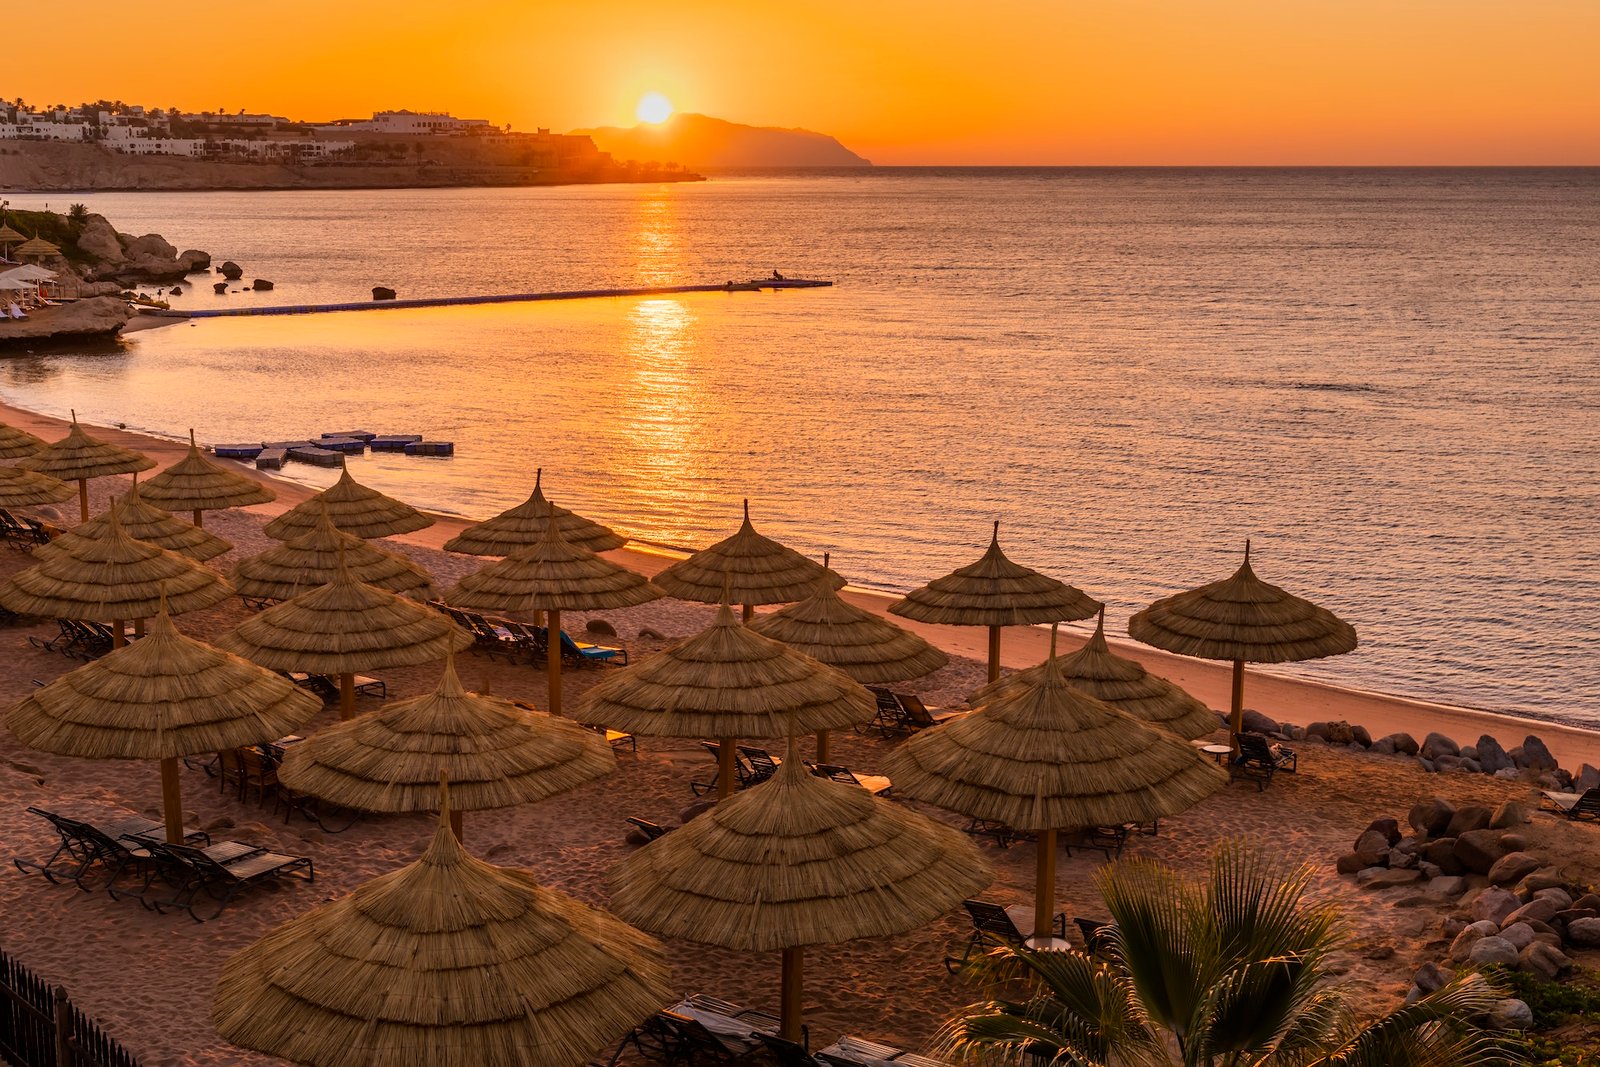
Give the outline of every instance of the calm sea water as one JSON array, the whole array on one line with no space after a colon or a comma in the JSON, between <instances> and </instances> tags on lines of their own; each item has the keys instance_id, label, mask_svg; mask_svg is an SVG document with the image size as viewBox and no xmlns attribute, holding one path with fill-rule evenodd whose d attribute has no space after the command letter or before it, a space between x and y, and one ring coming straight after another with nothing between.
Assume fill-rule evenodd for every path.
<instances>
[{"instance_id":1,"label":"calm sea water","mask_svg":"<svg viewBox=\"0 0 1600 1067\"><path fill-rule=\"evenodd\" d=\"M975 558L997 517L1010 555L1108 600L1114 625L1153 598L1230 573L1248 536L1261 574L1352 619L1363 641L1357 654L1283 670L1337 683L1538 716L1600 723L1600 171L929 171L726 179L695 185L496 190L10 196L18 207L84 201L126 231L157 231L277 283L273 294L216 296L203 284L180 307L363 299L379 283L408 296L702 282L783 272L836 280L831 290L201 322L137 334L117 353L0 358L0 394L23 406L176 435L192 425L204 441L282 438L355 427L455 439L455 460L365 458L357 477L419 505L482 517L523 498L539 465L553 498L644 539L699 546L732 531L746 495L759 528L834 564L857 583L901 591Z\"/></svg>"}]
</instances>

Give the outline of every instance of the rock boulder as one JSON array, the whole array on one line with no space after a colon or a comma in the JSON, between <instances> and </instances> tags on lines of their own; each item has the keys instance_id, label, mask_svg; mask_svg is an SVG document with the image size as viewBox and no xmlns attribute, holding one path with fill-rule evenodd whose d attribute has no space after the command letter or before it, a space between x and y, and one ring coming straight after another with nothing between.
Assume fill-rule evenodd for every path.
<instances>
[{"instance_id":1,"label":"rock boulder","mask_svg":"<svg viewBox=\"0 0 1600 1067\"><path fill-rule=\"evenodd\" d=\"M210 254L199 250L190 249L182 252L177 256L177 260L187 273L192 273L209 270L211 266L211 259Z\"/></svg>"},{"instance_id":2,"label":"rock boulder","mask_svg":"<svg viewBox=\"0 0 1600 1067\"><path fill-rule=\"evenodd\" d=\"M230 281L235 281L241 279L243 275L243 270L238 264L230 260L225 262L218 268L218 272L222 274L224 278Z\"/></svg>"},{"instance_id":3,"label":"rock boulder","mask_svg":"<svg viewBox=\"0 0 1600 1067\"><path fill-rule=\"evenodd\" d=\"M1419 753L1422 757L1431 761L1442 755L1459 756L1459 746L1450 738L1440 733L1430 732L1425 738L1420 748Z\"/></svg>"},{"instance_id":4,"label":"rock boulder","mask_svg":"<svg viewBox=\"0 0 1600 1067\"><path fill-rule=\"evenodd\" d=\"M1558 769L1558 764L1542 740L1533 734L1525 738L1516 762L1518 767L1539 772L1550 772Z\"/></svg>"},{"instance_id":5,"label":"rock boulder","mask_svg":"<svg viewBox=\"0 0 1600 1067\"><path fill-rule=\"evenodd\" d=\"M1468 805L1457 809L1443 835L1457 837L1465 832L1487 828L1491 822L1493 813L1489 808L1479 805Z\"/></svg>"},{"instance_id":6,"label":"rock boulder","mask_svg":"<svg viewBox=\"0 0 1600 1067\"><path fill-rule=\"evenodd\" d=\"M1408 815L1408 822L1417 833L1432 837L1438 837L1443 835L1455 813L1455 807L1447 800L1441 797L1435 796L1419 802L1413 806Z\"/></svg>"},{"instance_id":7,"label":"rock boulder","mask_svg":"<svg viewBox=\"0 0 1600 1067\"><path fill-rule=\"evenodd\" d=\"M1504 830L1517 828L1530 821L1529 817L1523 805L1516 801L1510 800L1502 803L1495 809L1489 824L1490 828Z\"/></svg>"},{"instance_id":8,"label":"rock boulder","mask_svg":"<svg viewBox=\"0 0 1600 1067\"><path fill-rule=\"evenodd\" d=\"M1559 949L1539 941L1534 941L1519 951L1519 968L1538 975L1548 981L1552 981L1573 967L1573 961Z\"/></svg>"},{"instance_id":9,"label":"rock boulder","mask_svg":"<svg viewBox=\"0 0 1600 1067\"><path fill-rule=\"evenodd\" d=\"M1497 771L1513 767L1513 763L1506 751L1493 736L1485 734L1479 738L1477 745L1477 759L1485 773L1492 774Z\"/></svg>"},{"instance_id":10,"label":"rock boulder","mask_svg":"<svg viewBox=\"0 0 1600 1067\"><path fill-rule=\"evenodd\" d=\"M1469 912L1473 919L1480 922L1492 922L1497 926L1520 907L1521 903L1516 896L1507 890L1496 887L1490 887L1478 894L1471 902Z\"/></svg>"},{"instance_id":11,"label":"rock boulder","mask_svg":"<svg viewBox=\"0 0 1600 1067\"><path fill-rule=\"evenodd\" d=\"M1566 925L1566 938L1572 944L1584 947L1600 947L1600 918L1579 918L1568 921Z\"/></svg>"},{"instance_id":12,"label":"rock boulder","mask_svg":"<svg viewBox=\"0 0 1600 1067\"><path fill-rule=\"evenodd\" d=\"M1541 867L1543 862L1530 853L1521 851L1512 851L1497 859L1487 873L1492 885L1509 885L1518 882Z\"/></svg>"},{"instance_id":13,"label":"rock boulder","mask_svg":"<svg viewBox=\"0 0 1600 1067\"><path fill-rule=\"evenodd\" d=\"M1501 936L1495 935L1480 939L1469 950L1468 961L1479 966L1502 965L1515 966L1518 961L1519 950L1510 942Z\"/></svg>"}]
</instances>

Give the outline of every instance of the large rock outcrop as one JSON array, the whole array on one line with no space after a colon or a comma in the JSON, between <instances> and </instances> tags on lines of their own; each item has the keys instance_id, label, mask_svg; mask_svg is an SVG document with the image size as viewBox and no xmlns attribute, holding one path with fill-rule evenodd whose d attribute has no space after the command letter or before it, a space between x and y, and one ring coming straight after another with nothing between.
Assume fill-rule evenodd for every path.
<instances>
[{"instance_id":1,"label":"large rock outcrop","mask_svg":"<svg viewBox=\"0 0 1600 1067\"><path fill-rule=\"evenodd\" d=\"M0 348L34 344L59 338L77 338L115 335L133 315L127 303L118 297L95 297L60 305L38 309L30 313L27 319L19 321L7 319L0 322Z\"/></svg>"}]
</instances>

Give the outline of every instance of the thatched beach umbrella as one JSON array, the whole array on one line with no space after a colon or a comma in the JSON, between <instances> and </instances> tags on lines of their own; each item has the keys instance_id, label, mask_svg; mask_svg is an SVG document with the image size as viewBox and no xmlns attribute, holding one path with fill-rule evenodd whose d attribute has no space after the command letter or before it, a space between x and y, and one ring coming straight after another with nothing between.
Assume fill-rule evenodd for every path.
<instances>
[{"instance_id":1,"label":"thatched beach umbrella","mask_svg":"<svg viewBox=\"0 0 1600 1067\"><path fill-rule=\"evenodd\" d=\"M18 461L18 466L66 481L76 480L79 485L81 521L89 521L87 481L94 478L143 471L156 466L155 461L141 453L102 441L84 432L77 423L74 412L67 436L47 445L41 450Z\"/></svg>"},{"instance_id":2,"label":"thatched beach umbrella","mask_svg":"<svg viewBox=\"0 0 1600 1067\"><path fill-rule=\"evenodd\" d=\"M830 582L819 581L811 597L751 621L750 630L774 639L839 670L862 684L879 684L906 680L930 673L948 664L948 656L919 636L905 630L885 618L845 601ZM828 760L826 732L817 734L817 760ZM829 557L824 556L824 567L828 567Z\"/></svg>"},{"instance_id":3,"label":"thatched beach umbrella","mask_svg":"<svg viewBox=\"0 0 1600 1067\"><path fill-rule=\"evenodd\" d=\"M988 681L999 678L1001 627L1078 620L1092 617L1102 606L1080 590L1011 561L998 546L999 521L995 522L990 546L978 560L907 594L888 609L891 613L922 622L961 626L986 626L989 630Z\"/></svg>"},{"instance_id":4,"label":"thatched beach umbrella","mask_svg":"<svg viewBox=\"0 0 1600 1067\"><path fill-rule=\"evenodd\" d=\"M612 916L538 885L531 872L492 865L469 855L448 827L448 798L440 797L441 825L421 858L271 931L224 963L213 1002L212 1020L221 1036L235 1044L317 1067L374 1067L387 1064L427 1064L439 1067L579 1067L674 999L663 951L653 940Z\"/></svg>"},{"instance_id":5,"label":"thatched beach umbrella","mask_svg":"<svg viewBox=\"0 0 1600 1067\"><path fill-rule=\"evenodd\" d=\"M433 600L438 596L427 570L405 557L378 547L337 529L324 509L314 528L240 561L229 574L239 596L264 600L287 600L335 579L341 555L348 573L358 581L421 601Z\"/></svg>"},{"instance_id":6,"label":"thatched beach umbrella","mask_svg":"<svg viewBox=\"0 0 1600 1067\"><path fill-rule=\"evenodd\" d=\"M1218 727L1218 718L1210 708L1173 683L1148 672L1140 663L1111 653L1104 636L1104 612L1102 608L1095 633L1079 651L1059 659L1060 672L1069 685L1139 719L1165 729L1188 741L1212 734ZM968 703L975 707L989 704L1005 696L1014 695L1039 682L1048 667L1043 663L982 686L968 697Z\"/></svg>"},{"instance_id":7,"label":"thatched beach umbrella","mask_svg":"<svg viewBox=\"0 0 1600 1067\"><path fill-rule=\"evenodd\" d=\"M663 596L662 591L641 575L602 558L585 547L566 542L558 524L550 522L540 541L466 576L446 597L447 602L461 608L510 612L547 611L547 670L549 711L553 716L561 713L561 611L566 610L613 610L643 604Z\"/></svg>"},{"instance_id":8,"label":"thatched beach umbrella","mask_svg":"<svg viewBox=\"0 0 1600 1067\"><path fill-rule=\"evenodd\" d=\"M189 450L185 458L151 478L145 484L145 499L172 512L187 511L192 513L194 527L203 526L203 512L267 503L276 499L275 491L258 481L221 465L200 452L191 429Z\"/></svg>"},{"instance_id":9,"label":"thatched beach umbrella","mask_svg":"<svg viewBox=\"0 0 1600 1067\"><path fill-rule=\"evenodd\" d=\"M320 709L320 702L285 678L177 632L164 608L158 612L145 638L65 674L12 707L4 719L8 728L28 747L63 755L94 759L159 759L167 841L181 843L183 835L178 760L182 757L260 743L285 736L312 719Z\"/></svg>"},{"instance_id":10,"label":"thatched beach umbrella","mask_svg":"<svg viewBox=\"0 0 1600 1067\"><path fill-rule=\"evenodd\" d=\"M4 423L0 423L0 461L8 461L27 457L35 454L46 447L46 442L30 433Z\"/></svg>"},{"instance_id":11,"label":"thatched beach umbrella","mask_svg":"<svg viewBox=\"0 0 1600 1067\"><path fill-rule=\"evenodd\" d=\"M713 625L594 686L578 700L577 718L643 736L719 739L718 795L725 798L734 791L736 738L776 738L843 727L870 719L875 708L872 696L845 674L743 626L724 602Z\"/></svg>"},{"instance_id":12,"label":"thatched beach umbrella","mask_svg":"<svg viewBox=\"0 0 1600 1067\"><path fill-rule=\"evenodd\" d=\"M782 951L781 1035L792 1042L801 1040L803 955L804 947L902 933L928 923L991 882L993 875L978 849L959 831L856 787L813 776L803 768L792 749L774 778L730 799L623 860L613 872L612 908L626 920L654 933L749 952Z\"/></svg>"},{"instance_id":13,"label":"thatched beach umbrella","mask_svg":"<svg viewBox=\"0 0 1600 1067\"><path fill-rule=\"evenodd\" d=\"M1140 642L1182 655L1233 662L1230 737L1242 731L1244 664L1295 662L1347 653L1358 647L1355 629L1329 611L1257 578L1250 564L1250 542L1246 541L1244 561L1232 577L1159 600L1130 618L1127 631Z\"/></svg>"},{"instance_id":14,"label":"thatched beach umbrella","mask_svg":"<svg viewBox=\"0 0 1600 1067\"><path fill-rule=\"evenodd\" d=\"M531 803L578 787L615 770L615 755L604 737L571 721L525 710L501 698L468 692L460 682L451 657L447 659L439 685L425 696L397 702L324 730L287 749L278 777L287 787L350 808L380 812L432 811L438 806L438 777L446 773L452 783L456 830L460 836L460 812Z\"/></svg>"},{"instance_id":15,"label":"thatched beach umbrella","mask_svg":"<svg viewBox=\"0 0 1600 1067\"><path fill-rule=\"evenodd\" d=\"M435 662L472 644L471 635L442 614L396 594L355 580L341 564L331 582L275 605L250 618L218 642L218 646L271 669L341 676L340 718L349 719L354 713L354 675L359 672Z\"/></svg>"},{"instance_id":16,"label":"thatched beach umbrella","mask_svg":"<svg viewBox=\"0 0 1600 1067\"><path fill-rule=\"evenodd\" d=\"M25 242L28 238L8 224L0 224L0 247L7 248Z\"/></svg>"},{"instance_id":17,"label":"thatched beach umbrella","mask_svg":"<svg viewBox=\"0 0 1600 1067\"><path fill-rule=\"evenodd\" d=\"M43 258L61 255L60 248L52 243L36 236L27 240L15 248L14 254L21 257Z\"/></svg>"},{"instance_id":18,"label":"thatched beach umbrella","mask_svg":"<svg viewBox=\"0 0 1600 1067\"><path fill-rule=\"evenodd\" d=\"M58 479L18 467L0 466L0 507L11 508L32 507L63 502L74 494L71 487Z\"/></svg>"},{"instance_id":19,"label":"thatched beach umbrella","mask_svg":"<svg viewBox=\"0 0 1600 1067\"><path fill-rule=\"evenodd\" d=\"M217 572L180 554L128 537L113 511L107 524L96 537L61 537L36 552L37 563L0 584L0 604L21 614L112 623L117 644L122 642L122 620L145 620L163 606L173 615L216 605L233 593L231 587Z\"/></svg>"},{"instance_id":20,"label":"thatched beach umbrella","mask_svg":"<svg viewBox=\"0 0 1600 1067\"><path fill-rule=\"evenodd\" d=\"M127 493L113 501L108 511L66 532L36 553L41 556L60 546L55 543L70 537L97 539L102 536L114 513L124 532L130 537L180 554L203 563L229 551L233 546L226 540L178 519L168 512L143 500L139 485L136 481Z\"/></svg>"},{"instance_id":21,"label":"thatched beach umbrella","mask_svg":"<svg viewBox=\"0 0 1600 1067\"><path fill-rule=\"evenodd\" d=\"M725 600L743 605L743 616L748 622L756 605L796 602L810 596L823 575L838 589L845 585L844 579L793 550L756 532L750 522L748 500L744 502L743 522L735 534L664 569L652 579L669 595L681 599L717 605Z\"/></svg>"},{"instance_id":22,"label":"thatched beach umbrella","mask_svg":"<svg viewBox=\"0 0 1600 1067\"><path fill-rule=\"evenodd\" d=\"M266 525L264 533L276 539L286 540L309 531L316 525L324 506L338 529L364 539L369 539L416 531L433 525L433 518L385 494L357 483L345 466L335 484L275 518Z\"/></svg>"},{"instance_id":23,"label":"thatched beach umbrella","mask_svg":"<svg viewBox=\"0 0 1600 1067\"><path fill-rule=\"evenodd\" d=\"M1038 683L960 718L920 732L888 756L884 771L894 780L896 793L974 818L1001 823L1016 830L1039 833L1034 935L1048 938L1054 903L1057 831L1145 822L1185 811L1227 783L1227 774L1184 741L1071 687L1061 672L1052 634L1051 656Z\"/></svg>"},{"instance_id":24,"label":"thatched beach umbrella","mask_svg":"<svg viewBox=\"0 0 1600 1067\"><path fill-rule=\"evenodd\" d=\"M536 545L553 519L567 543L598 553L622 547L628 539L606 527L549 502L542 493L542 468L537 472L535 488L527 501L490 519L467 528L443 545L447 551L480 556L507 556L519 549Z\"/></svg>"}]
</instances>

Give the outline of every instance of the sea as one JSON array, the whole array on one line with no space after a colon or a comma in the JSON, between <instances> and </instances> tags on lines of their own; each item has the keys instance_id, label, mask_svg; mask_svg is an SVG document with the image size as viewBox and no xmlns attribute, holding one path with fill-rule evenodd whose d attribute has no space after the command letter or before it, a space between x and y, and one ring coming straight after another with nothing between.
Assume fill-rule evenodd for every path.
<instances>
[{"instance_id":1,"label":"sea","mask_svg":"<svg viewBox=\"0 0 1600 1067\"><path fill-rule=\"evenodd\" d=\"M286 439L354 428L455 441L454 459L366 456L351 462L356 478L421 507L484 518L527 497L538 468L551 498L646 542L696 548L734 532L746 499L756 528L832 565L859 586L902 592L978 558L996 521L1009 556L1105 600L1112 634L1149 601L1233 573L1249 539L1257 574L1348 618L1361 639L1352 655L1270 669L1332 684L1600 727L1600 170L877 169L719 176L705 183L514 189L6 194L13 207L86 205L126 233L157 232L274 283L272 292L213 294L211 274L170 300L181 309L367 300L378 284L412 297L712 283L770 275L832 280L832 288L196 321L137 333L107 349L0 357L0 397L26 408L210 443ZM291 465L288 476L325 485L331 472Z\"/></svg>"}]
</instances>

